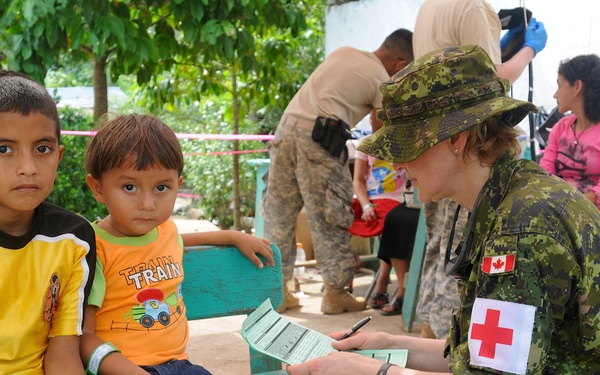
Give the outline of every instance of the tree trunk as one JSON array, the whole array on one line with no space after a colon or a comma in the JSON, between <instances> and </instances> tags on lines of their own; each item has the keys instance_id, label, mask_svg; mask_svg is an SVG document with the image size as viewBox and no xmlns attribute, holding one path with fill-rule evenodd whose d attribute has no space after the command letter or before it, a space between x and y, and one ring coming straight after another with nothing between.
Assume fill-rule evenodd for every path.
<instances>
[{"instance_id":1,"label":"tree trunk","mask_svg":"<svg viewBox=\"0 0 600 375\"><path fill-rule=\"evenodd\" d=\"M107 82L106 75L106 57L93 57L93 76L94 98L94 108L93 110L94 118L97 119L108 112Z\"/></svg>"},{"instance_id":2,"label":"tree trunk","mask_svg":"<svg viewBox=\"0 0 600 375\"><path fill-rule=\"evenodd\" d=\"M234 216L234 228L239 230L243 228L242 224L241 205L239 171L239 156L237 152L239 149L239 140L233 140L233 182ZM234 127L233 134L239 134L240 125L239 110L239 94L237 88L237 80L235 68L231 68L232 78L232 104Z\"/></svg>"}]
</instances>

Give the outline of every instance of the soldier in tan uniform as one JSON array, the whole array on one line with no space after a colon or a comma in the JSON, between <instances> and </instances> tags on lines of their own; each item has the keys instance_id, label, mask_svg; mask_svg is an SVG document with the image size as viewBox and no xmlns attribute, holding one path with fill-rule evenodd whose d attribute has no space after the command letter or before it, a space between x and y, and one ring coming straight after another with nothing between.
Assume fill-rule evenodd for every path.
<instances>
[{"instance_id":1,"label":"soldier in tan uniform","mask_svg":"<svg viewBox=\"0 0 600 375\"><path fill-rule=\"evenodd\" d=\"M362 51L351 47L342 47L332 52L315 70L289 103L277 128L270 150L270 164L266 191L261 204L265 227L264 236L281 248L284 282L284 300L279 312L299 306L299 299L287 290L287 281L291 280L296 255L295 224L303 205L307 213L316 259L321 269L325 287L321 308L322 313L333 314L366 309L367 302L363 297L355 297L343 288L353 279L356 260L351 248L349 229L353 222L354 216L351 206L353 195L353 186L346 153L334 156L311 138L317 116L342 120L352 127L368 114L381 106L381 95L378 86L412 60L412 32L400 28L389 35L375 52Z\"/></svg>"}]
</instances>

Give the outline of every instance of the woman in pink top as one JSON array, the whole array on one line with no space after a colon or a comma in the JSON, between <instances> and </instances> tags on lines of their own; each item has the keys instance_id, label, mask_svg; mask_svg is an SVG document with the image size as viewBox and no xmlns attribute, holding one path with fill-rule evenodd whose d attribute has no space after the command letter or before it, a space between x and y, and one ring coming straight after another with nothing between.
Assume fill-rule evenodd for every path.
<instances>
[{"instance_id":1,"label":"woman in pink top","mask_svg":"<svg viewBox=\"0 0 600 375\"><path fill-rule=\"evenodd\" d=\"M570 60L563 61L559 66L557 82L558 88L554 95L557 102L559 112L571 111L572 113L558 121L550 133L548 143L540 163L545 170L564 179L583 193L600 209L600 142L600 74L600 57L591 54L578 56Z\"/></svg>"}]
</instances>

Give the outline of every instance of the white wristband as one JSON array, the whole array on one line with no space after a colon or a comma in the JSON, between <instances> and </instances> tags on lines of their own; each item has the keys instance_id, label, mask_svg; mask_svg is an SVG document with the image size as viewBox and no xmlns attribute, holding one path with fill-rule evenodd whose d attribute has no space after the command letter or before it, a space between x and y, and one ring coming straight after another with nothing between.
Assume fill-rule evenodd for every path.
<instances>
[{"instance_id":1,"label":"white wristband","mask_svg":"<svg viewBox=\"0 0 600 375\"><path fill-rule=\"evenodd\" d=\"M369 203L362 206L362 211L365 212L374 205L370 204L372 203Z\"/></svg>"},{"instance_id":2,"label":"white wristband","mask_svg":"<svg viewBox=\"0 0 600 375\"><path fill-rule=\"evenodd\" d=\"M115 347L112 343L106 342L96 348L92 353L88 361L88 365L87 367L86 374L91 375L97 375L99 371L100 365L101 363L108 354L115 352L120 352L120 350Z\"/></svg>"}]
</instances>

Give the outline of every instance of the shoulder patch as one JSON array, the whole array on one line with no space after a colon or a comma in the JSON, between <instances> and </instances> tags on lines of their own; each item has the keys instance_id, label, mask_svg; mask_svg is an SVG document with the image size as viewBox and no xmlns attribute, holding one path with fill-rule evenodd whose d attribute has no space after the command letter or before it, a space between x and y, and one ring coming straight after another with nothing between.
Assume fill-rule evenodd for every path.
<instances>
[{"instance_id":1,"label":"shoulder patch","mask_svg":"<svg viewBox=\"0 0 600 375\"><path fill-rule=\"evenodd\" d=\"M515 374L526 374L528 361L532 338L536 307L529 305L483 298L476 298L473 306L468 335L468 345L471 359L470 366L487 368Z\"/></svg>"},{"instance_id":2,"label":"shoulder patch","mask_svg":"<svg viewBox=\"0 0 600 375\"><path fill-rule=\"evenodd\" d=\"M507 255L488 256L484 256L481 263L483 272L489 274L496 274L512 272L514 270L516 261L516 254L505 254Z\"/></svg>"}]
</instances>

